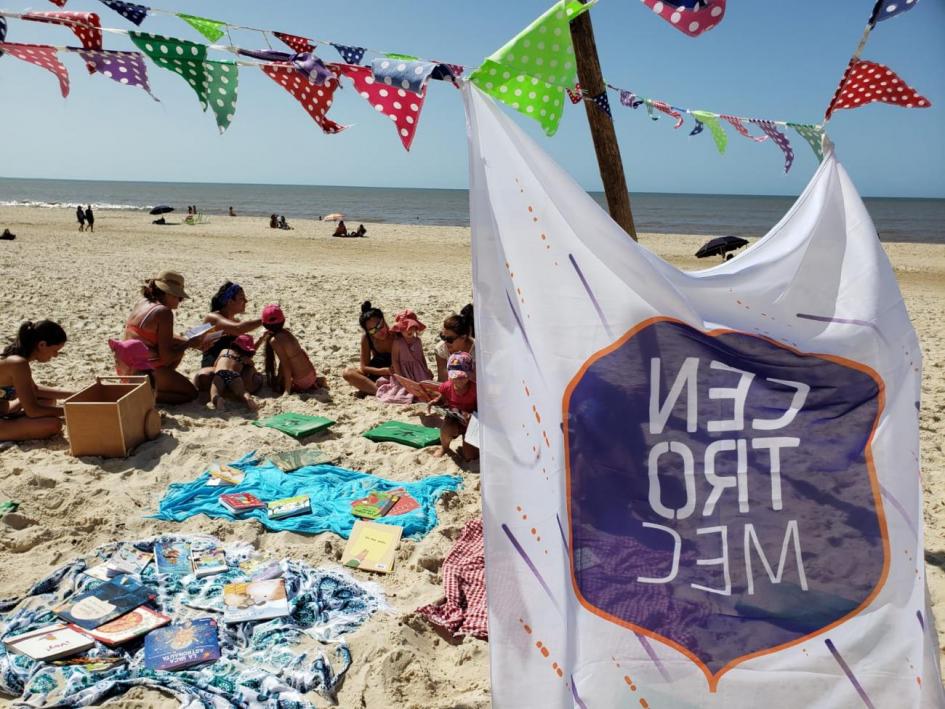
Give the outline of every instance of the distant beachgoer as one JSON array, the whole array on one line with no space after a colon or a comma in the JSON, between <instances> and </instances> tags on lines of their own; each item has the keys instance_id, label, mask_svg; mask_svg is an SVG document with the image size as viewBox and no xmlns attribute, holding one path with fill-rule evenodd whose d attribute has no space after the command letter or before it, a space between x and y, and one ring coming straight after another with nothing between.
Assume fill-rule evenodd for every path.
<instances>
[{"instance_id":1,"label":"distant beachgoer","mask_svg":"<svg viewBox=\"0 0 945 709\"><path fill-rule=\"evenodd\" d=\"M354 233L353 231L353 235L358 237L362 237L366 235L367 231L363 224L360 224L358 228Z\"/></svg>"},{"instance_id":2,"label":"distant beachgoer","mask_svg":"<svg viewBox=\"0 0 945 709\"><path fill-rule=\"evenodd\" d=\"M52 321L44 320L36 323L26 322L21 325L15 339L0 355L0 441L14 441L49 438L58 434L62 428L63 409L56 401L67 398L74 392L42 386L34 382L30 364L47 362L59 355L67 340L66 334L61 326Z\"/></svg>"},{"instance_id":3,"label":"distant beachgoer","mask_svg":"<svg viewBox=\"0 0 945 709\"><path fill-rule=\"evenodd\" d=\"M280 215L278 222L279 228L285 230L289 230L293 228L287 222L284 215Z\"/></svg>"},{"instance_id":4,"label":"distant beachgoer","mask_svg":"<svg viewBox=\"0 0 945 709\"><path fill-rule=\"evenodd\" d=\"M91 205L88 205L85 211L85 219L87 223L87 227L89 232L94 232L94 216Z\"/></svg>"},{"instance_id":5,"label":"distant beachgoer","mask_svg":"<svg viewBox=\"0 0 945 709\"><path fill-rule=\"evenodd\" d=\"M279 223L277 214L271 214L270 221L269 225L271 229L275 229L279 228Z\"/></svg>"},{"instance_id":6,"label":"distant beachgoer","mask_svg":"<svg viewBox=\"0 0 945 709\"><path fill-rule=\"evenodd\" d=\"M448 379L447 364L450 355L459 352L468 352L472 358L473 368L470 378L475 381L475 335L472 304L468 304L457 314L453 314L445 319L434 351L437 369L437 381L444 382Z\"/></svg>"},{"instance_id":7,"label":"distant beachgoer","mask_svg":"<svg viewBox=\"0 0 945 709\"><path fill-rule=\"evenodd\" d=\"M151 222L154 224L157 225L166 225L166 220L163 216Z\"/></svg>"},{"instance_id":8,"label":"distant beachgoer","mask_svg":"<svg viewBox=\"0 0 945 709\"><path fill-rule=\"evenodd\" d=\"M230 205L228 213L230 217L236 217L237 215L232 205L231 207Z\"/></svg>"},{"instance_id":9,"label":"distant beachgoer","mask_svg":"<svg viewBox=\"0 0 945 709\"><path fill-rule=\"evenodd\" d=\"M174 311L182 300L189 297L184 290L184 278L178 272L166 271L146 281L141 291L143 298L134 307L125 325L124 339L135 339L144 342L150 350L149 362L152 366L157 400L162 403L177 404L189 402L197 397L197 391L192 382L176 370L187 348L199 348L203 343L203 336L189 340L174 335ZM119 375L145 374L119 361L115 364Z\"/></svg>"},{"instance_id":10,"label":"distant beachgoer","mask_svg":"<svg viewBox=\"0 0 945 709\"><path fill-rule=\"evenodd\" d=\"M192 206L188 205L187 212L188 215L192 215L193 214L193 210Z\"/></svg>"},{"instance_id":11,"label":"distant beachgoer","mask_svg":"<svg viewBox=\"0 0 945 709\"><path fill-rule=\"evenodd\" d=\"M17 237L8 229L10 228L5 228L0 236L0 240L13 240Z\"/></svg>"},{"instance_id":12,"label":"distant beachgoer","mask_svg":"<svg viewBox=\"0 0 945 709\"><path fill-rule=\"evenodd\" d=\"M242 334L235 338L227 349L222 350L217 359L215 365L210 392L212 405L218 410L223 410L225 406L223 392L228 391L243 401L250 411L255 411L259 410L259 405L244 386L243 369L253 367L252 359L256 349L252 336L248 334Z\"/></svg>"},{"instance_id":13,"label":"distant beachgoer","mask_svg":"<svg viewBox=\"0 0 945 709\"><path fill-rule=\"evenodd\" d=\"M440 436L441 448L433 450L433 455L439 457L449 453L451 440L465 434L471 414L477 410L476 384L470 377L473 367L473 361L468 352L458 352L450 356L447 366L448 372L448 380L440 384L438 397L428 404L428 412L435 406L445 406L448 412L440 425ZM468 461L478 457L478 449L464 440L462 446L462 457Z\"/></svg>"},{"instance_id":14,"label":"distant beachgoer","mask_svg":"<svg viewBox=\"0 0 945 709\"><path fill-rule=\"evenodd\" d=\"M77 206L76 211L76 217L79 224L79 231L84 233L85 227L85 212L81 206Z\"/></svg>"},{"instance_id":15,"label":"distant beachgoer","mask_svg":"<svg viewBox=\"0 0 945 709\"><path fill-rule=\"evenodd\" d=\"M363 332L360 343L360 360L358 366L345 369L342 376L349 384L365 395L375 396L377 392L376 381L381 377L391 376L392 354L394 335L390 331L381 310L372 306L371 301L366 301L362 304L359 322Z\"/></svg>"},{"instance_id":16,"label":"distant beachgoer","mask_svg":"<svg viewBox=\"0 0 945 709\"><path fill-rule=\"evenodd\" d=\"M343 220L339 220L336 228L332 235L334 237L344 237L348 236L346 226Z\"/></svg>"},{"instance_id":17,"label":"distant beachgoer","mask_svg":"<svg viewBox=\"0 0 945 709\"><path fill-rule=\"evenodd\" d=\"M433 376L428 365L419 334L427 328L412 310L405 310L395 315L395 323L389 328L394 335L391 367L392 373L416 382L431 380ZM414 403L414 397L393 377L383 377L377 380L377 398L388 403Z\"/></svg>"},{"instance_id":18,"label":"distant beachgoer","mask_svg":"<svg viewBox=\"0 0 945 709\"><path fill-rule=\"evenodd\" d=\"M285 316L279 305L269 304L263 310L261 320L266 331L258 343L265 346L264 357L264 369L266 378L271 388L281 394L305 392L320 388L328 388L327 379L319 376L309 357L296 338L285 326Z\"/></svg>"},{"instance_id":19,"label":"distant beachgoer","mask_svg":"<svg viewBox=\"0 0 945 709\"><path fill-rule=\"evenodd\" d=\"M236 337L259 328L263 324L261 319L242 321L238 317L246 311L247 299L243 288L237 283L227 280L212 298L210 304L211 311L205 316L203 322L214 326L214 330L205 336L204 341L208 346L202 354L201 369L194 378L194 384L198 390L204 392L209 391L216 361L221 352L230 346ZM245 389L250 393L256 393L262 385L262 377L251 364L242 370Z\"/></svg>"}]
</instances>

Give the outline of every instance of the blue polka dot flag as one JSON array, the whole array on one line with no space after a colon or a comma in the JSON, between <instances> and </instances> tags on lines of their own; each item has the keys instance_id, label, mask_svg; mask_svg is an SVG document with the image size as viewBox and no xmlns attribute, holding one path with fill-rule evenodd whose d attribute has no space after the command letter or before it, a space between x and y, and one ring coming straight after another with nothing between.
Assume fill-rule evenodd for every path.
<instances>
[{"instance_id":1,"label":"blue polka dot flag","mask_svg":"<svg viewBox=\"0 0 945 709\"><path fill-rule=\"evenodd\" d=\"M135 25L140 26L143 21L147 16L149 8L145 6L120 0L99 0L105 5L124 17Z\"/></svg>"},{"instance_id":2,"label":"blue polka dot flag","mask_svg":"<svg viewBox=\"0 0 945 709\"><path fill-rule=\"evenodd\" d=\"M5 17L0 16L0 42L3 42L5 39L7 31L7 25ZM0 56L3 56L3 51L0 49Z\"/></svg>"},{"instance_id":3,"label":"blue polka dot flag","mask_svg":"<svg viewBox=\"0 0 945 709\"><path fill-rule=\"evenodd\" d=\"M366 51L366 49L361 47L343 45L334 43L332 45L347 64L354 65L360 65Z\"/></svg>"},{"instance_id":4,"label":"blue polka dot flag","mask_svg":"<svg viewBox=\"0 0 945 709\"><path fill-rule=\"evenodd\" d=\"M878 0L874 9L870 24L883 21L910 10L918 4L918 0Z\"/></svg>"},{"instance_id":5,"label":"blue polka dot flag","mask_svg":"<svg viewBox=\"0 0 945 709\"><path fill-rule=\"evenodd\" d=\"M608 117L612 118L612 114L606 90L605 91L596 96L590 98L598 109L605 113Z\"/></svg>"},{"instance_id":6,"label":"blue polka dot flag","mask_svg":"<svg viewBox=\"0 0 945 709\"><path fill-rule=\"evenodd\" d=\"M437 67L437 63L419 60L402 60L392 57L385 57L374 60L372 67L375 80L394 87L403 89L418 94L422 93L425 85L433 71Z\"/></svg>"}]
</instances>

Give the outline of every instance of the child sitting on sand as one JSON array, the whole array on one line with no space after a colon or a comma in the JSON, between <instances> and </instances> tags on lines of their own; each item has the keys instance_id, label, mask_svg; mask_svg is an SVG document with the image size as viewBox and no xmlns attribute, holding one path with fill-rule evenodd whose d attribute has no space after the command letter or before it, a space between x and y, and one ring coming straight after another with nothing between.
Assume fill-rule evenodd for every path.
<instances>
[{"instance_id":1,"label":"child sitting on sand","mask_svg":"<svg viewBox=\"0 0 945 709\"><path fill-rule=\"evenodd\" d=\"M211 401L216 410L223 410L225 405L222 393L228 390L235 396L241 399L250 411L258 411L259 405L246 390L242 375L243 368L252 363L252 358L256 348L251 335L243 334L234 339L230 346L222 351L217 358L211 383Z\"/></svg>"},{"instance_id":2,"label":"child sitting on sand","mask_svg":"<svg viewBox=\"0 0 945 709\"><path fill-rule=\"evenodd\" d=\"M441 447L433 451L433 455L439 457L449 453L452 440L466 432L471 414L477 410L476 385L470 378L473 368L472 358L466 351L451 354L447 363L448 380L440 384L438 397L428 404L428 411L432 410L434 406L447 407L440 429L440 437ZM474 459L478 454L478 450L464 440L462 447L463 458L468 461Z\"/></svg>"},{"instance_id":3,"label":"child sitting on sand","mask_svg":"<svg viewBox=\"0 0 945 709\"><path fill-rule=\"evenodd\" d=\"M433 375L428 365L419 334L427 328L417 317L413 311L408 309L397 314L390 330L395 336L391 351L392 359L391 369L393 374L418 382L432 379ZM414 402L414 396L399 383L394 376L387 378L380 378L377 382L377 398L387 403L399 403L408 404Z\"/></svg>"},{"instance_id":4,"label":"child sitting on sand","mask_svg":"<svg viewBox=\"0 0 945 709\"><path fill-rule=\"evenodd\" d=\"M271 388L280 393L296 393L327 387L327 380L323 377L318 376L314 365L293 334L285 326L285 316L279 305L271 304L264 308L261 319L266 332L259 341L265 345L265 376ZM278 370L275 364L278 359Z\"/></svg>"}]
</instances>

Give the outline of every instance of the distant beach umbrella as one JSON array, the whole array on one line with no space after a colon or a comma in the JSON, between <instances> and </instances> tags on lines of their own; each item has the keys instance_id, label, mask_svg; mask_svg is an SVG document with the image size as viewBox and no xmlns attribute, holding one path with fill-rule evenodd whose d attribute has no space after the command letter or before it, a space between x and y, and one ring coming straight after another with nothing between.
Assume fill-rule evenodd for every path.
<instances>
[{"instance_id":1,"label":"distant beach umbrella","mask_svg":"<svg viewBox=\"0 0 945 709\"><path fill-rule=\"evenodd\" d=\"M339 221L345 218L345 213L330 213L322 218L322 221Z\"/></svg>"},{"instance_id":2,"label":"distant beach umbrella","mask_svg":"<svg viewBox=\"0 0 945 709\"><path fill-rule=\"evenodd\" d=\"M149 213L152 215L159 215L168 213L174 211L174 208L166 205L160 205L152 208Z\"/></svg>"},{"instance_id":3,"label":"distant beach umbrella","mask_svg":"<svg viewBox=\"0 0 945 709\"><path fill-rule=\"evenodd\" d=\"M709 241L698 250L695 255L699 258L704 258L717 255L724 255L726 252L733 251L750 243L745 239L740 237L728 235L716 238Z\"/></svg>"}]
</instances>

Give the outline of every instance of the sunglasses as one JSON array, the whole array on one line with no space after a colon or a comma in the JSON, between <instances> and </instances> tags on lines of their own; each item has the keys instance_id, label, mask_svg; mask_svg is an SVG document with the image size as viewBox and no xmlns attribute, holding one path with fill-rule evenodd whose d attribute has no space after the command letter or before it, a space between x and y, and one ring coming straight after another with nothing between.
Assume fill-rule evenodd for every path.
<instances>
[{"instance_id":1,"label":"sunglasses","mask_svg":"<svg viewBox=\"0 0 945 709\"><path fill-rule=\"evenodd\" d=\"M457 336L451 336L442 334L438 335L440 340L446 343L451 344L459 337Z\"/></svg>"},{"instance_id":2,"label":"sunglasses","mask_svg":"<svg viewBox=\"0 0 945 709\"><path fill-rule=\"evenodd\" d=\"M383 322L372 328L367 328L366 331L369 334L375 334L388 326Z\"/></svg>"}]
</instances>

